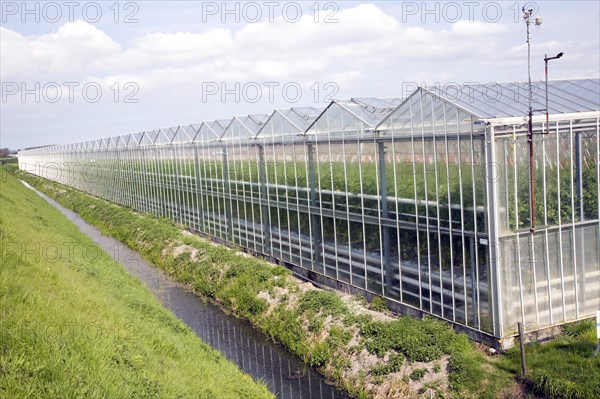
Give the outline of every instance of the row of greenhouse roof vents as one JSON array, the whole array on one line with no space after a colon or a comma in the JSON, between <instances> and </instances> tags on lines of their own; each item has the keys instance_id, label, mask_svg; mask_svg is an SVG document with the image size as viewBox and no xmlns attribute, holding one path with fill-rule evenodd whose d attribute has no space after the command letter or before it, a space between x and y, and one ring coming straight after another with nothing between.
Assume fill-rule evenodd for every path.
<instances>
[{"instance_id":1,"label":"row of greenhouse roof vents","mask_svg":"<svg viewBox=\"0 0 600 399\"><path fill-rule=\"evenodd\" d=\"M448 102L470 114L475 118L485 121L502 118L518 117L526 115L528 111L528 91L524 83L489 84L478 85L453 85L426 87L421 87L406 98L352 98L348 100L334 100L325 107L294 107L287 109L277 109L271 115L259 114L236 116L231 119L206 121L196 124L153 130L72 144L66 147L120 147L188 142L201 142L239 138L255 138L259 136L288 135L297 135L306 133L323 113L332 107L341 107L375 131L393 113L410 102L411 98L421 92L426 93L442 101ZM550 81L548 88L550 114L559 114L600 111L600 79L594 79L574 79ZM545 106L545 88L543 83L536 83L532 101L534 110Z\"/></svg>"}]
</instances>

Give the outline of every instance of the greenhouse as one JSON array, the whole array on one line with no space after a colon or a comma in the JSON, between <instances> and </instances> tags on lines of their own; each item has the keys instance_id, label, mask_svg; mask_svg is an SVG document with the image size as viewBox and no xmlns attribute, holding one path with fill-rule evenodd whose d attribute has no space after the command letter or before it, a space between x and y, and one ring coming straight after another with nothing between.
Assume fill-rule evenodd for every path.
<instances>
[{"instance_id":1,"label":"greenhouse","mask_svg":"<svg viewBox=\"0 0 600 399\"><path fill-rule=\"evenodd\" d=\"M285 265L309 278L355 292L384 297L392 310L443 318L477 339L508 347L520 321L528 333L541 334L556 325L592 316L600 306L600 244L599 171L600 79L575 79L548 82L548 117L543 83L533 94L534 115L530 134L528 120L528 94L521 84L504 84L419 88L405 98L357 98L333 101L324 108L302 107L276 110L270 115L249 115L24 151L18 154L21 169L141 211L172 219L191 229Z\"/></svg>"}]
</instances>

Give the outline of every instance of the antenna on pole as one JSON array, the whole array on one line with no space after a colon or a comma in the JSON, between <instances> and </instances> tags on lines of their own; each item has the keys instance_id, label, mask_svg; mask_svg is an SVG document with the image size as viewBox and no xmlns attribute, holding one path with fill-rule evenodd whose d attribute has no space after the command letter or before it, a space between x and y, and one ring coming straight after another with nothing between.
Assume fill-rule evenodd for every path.
<instances>
[{"instance_id":1,"label":"antenna on pole","mask_svg":"<svg viewBox=\"0 0 600 399\"><path fill-rule=\"evenodd\" d=\"M528 102L530 114L532 114L532 96L531 73L531 48L530 31L531 19L533 15L533 9L526 10L524 6L523 8L522 6L523 18L526 24L527 30L527 40L526 40L528 48L528 87L529 91ZM539 27L542 23L542 17L535 17L534 24Z\"/></svg>"}]
</instances>

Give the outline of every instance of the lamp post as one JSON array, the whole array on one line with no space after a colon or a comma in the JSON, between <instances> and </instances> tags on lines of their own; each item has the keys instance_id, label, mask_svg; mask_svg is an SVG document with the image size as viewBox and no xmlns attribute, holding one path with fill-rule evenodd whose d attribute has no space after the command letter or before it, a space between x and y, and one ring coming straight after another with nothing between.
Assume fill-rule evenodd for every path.
<instances>
[{"instance_id":1,"label":"lamp post","mask_svg":"<svg viewBox=\"0 0 600 399\"><path fill-rule=\"evenodd\" d=\"M545 97L546 119L546 134L549 134L549 111L548 96L549 98L548 91L548 61L551 60L558 59L562 57L564 53L560 51L556 56L552 57L548 57L546 53L545 56L544 60L545 64Z\"/></svg>"},{"instance_id":2,"label":"lamp post","mask_svg":"<svg viewBox=\"0 0 600 399\"><path fill-rule=\"evenodd\" d=\"M530 31L531 18L533 14L533 9L526 10L522 8L524 22L526 23L527 31L528 61L528 86L529 91L528 100L528 132L529 154L529 175L530 185L529 189L530 193L530 208L531 226L530 231L533 235L535 231L535 210L534 203L535 205L534 190L534 170L533 147L533 119L532 96L531 73L531 54ZM536 26L540 26L542 23L542 17L536 17L534 22Z\"/></svg>"}]
</instances>

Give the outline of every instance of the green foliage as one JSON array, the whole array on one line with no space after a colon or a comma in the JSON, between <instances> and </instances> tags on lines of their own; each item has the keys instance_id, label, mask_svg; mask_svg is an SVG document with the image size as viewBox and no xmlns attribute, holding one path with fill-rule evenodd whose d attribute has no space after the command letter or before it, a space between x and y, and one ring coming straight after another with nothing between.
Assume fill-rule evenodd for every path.
<instances>
[{"instance_id":1,"label":"green foliage","mask_svg":"<svg viewBox=\"0 0 600 399\"><path fill-rule=\"evenodd\" d=\"M319 367L324 366L327 360L329 360L331 353L331 348L328 342L326 341L317 344L313 347L312 351L309 357L309 364L314 367Z\"/></svg>"},{"instance_id":2,"label":"green foliage","mask_svg":"<svg viewBox=\"0 0 600 399\"><path fill-rule=\"evenodd\" d=\"M345 347L349 343L352 338L353 334L349 331L343 328L334 325L330 328L329 335L327 340L333 348L340 348Z\"/></svg>"},{"instance_id":3,"label":"green foliage","mask_svg":"<svg viewBox=\"0 0 600 399\"><path fill-rule=\"evenodd\" d=\"M600 397L600 357L593 357L593 352L597 343L595 327L593 320L584 320L562 326L565 334L541 345L537 343L525 345L528 374L526 380L534 391L543 397L554 398L577 398L594 399ZM509 350L501 360L500 366L516 374L520 372L520 349L516 347Z\"/></svg>"},{"instance_id":4,"label":"green foliage","mask_svg":"<svg viewBox=\"0 0 600 399\"><path fill-rule=\"evenodd\" d=\"M382 357L390 350L395 350L402 353L413 361L425 362L439 359L444 353L448 353L450 343L455 340L456 334L444 323L430 319L426 319L416 324L412 318L405 316L393 322L372 322L363 324L360 328L360 332L366 343L366 347L370 352Z\"/></svg>"},{"instance_id":5,"label":"green foliage","mask_svg":"<svg viewBox=\"0 0 600 399\"><path fill-rule=\"evenodd\" d=\"M370 308L375 311L379 311L382 312L387 310L387 304L384 298L380 297L381 296L378 296L374 297L370 305Z\"/></svg>"},{"instance_id":6,"label":"green foliage","mask_svg":"<svg viewBox=\"0 0 600 399\"><path fill-rule=\"evenodd\" d=\"M372 316L368 314L357 314L351 313L346 315L343 321L345 325L349 326L352 325L356 325L360 327L369 323L372 321Z\"/></svg>"},{"instance_id":7,"label":"green foliage","mask_svg":"<svg viewBox=\"0 0 600 399\"><path fill-rule=\"evenodd\" d=\"M596 333L595 319L586 319L588 320L583 320L576 322L563 325L563 330L566 335L574 338L585 337L588 335L593 334L595 335Z\"/></svg>"},{"instance_id":8,"label":"green foliage","mask_svg":"<svg viewBox=\"0 0 600 399\"><path fill-rule=\"evenodd\" d=\"M473 392L480 389L481 383L487 375L481 365L481 356L473 350L473 344L463 335L451 343L447 349L450 355L449 362L449 381L452 388L457 391L468 391Z\"/></svg>"},{"instance_id":9,"label":"green foliage","mask_svg":"<svg viewBox=\"0 0 600 399\"><path fill-rule=\"evenodd\" d=\"M273 339L278 341L293 352L306 359L309 352L309 348L307 342L307 333L298 319L295 312L287 309L285 306L280 305L275 311L261 322L261 326L268 332Z\"/></svg>"},{"instance_id":10,"label":"green foliage","mask_svg":"<svg viewBox=\"0 0 600 399\"><path fill-rule=\"evenodd\" d=\"M353 299L359 304L365 306L369 303L367 302L366 298L363 295L356 293L358 294L353 295Z\"/></svg>"},{"instance_id":11,"label":"green foliage","mask_svg":"<svg viewBox=\"0 0 600 399\"><path fill-rule=\"evenodd\" d=\"M549 399L580 399L597 398L598 391L596 389L596 394L573 382L557 378L553 375L542 370L537 370L532 373L528 377L534 391Z\"/></svg>"},{"instance_id":12,"label":"green foliage","mask_svg":"<svg viewBox=\"0 0 600 399\"><path fill-rule=\"evenodd\" d=\"M320 333L323 330L325 321L323 317L318 315L308 315L307 318L309 323L308 326L308 331L316 335Z\"/></svg>"},{"instance_id":13,"label":"green foliage","mask_svg":"<svg viewBox=\"0 0 600 399\"><path fill-rule=\"evenodd\" d=\"M315 314L319 313L325 316L329 315L336 316L348 313L348 309L338 295L330 291L322 290L307 290L301 297L298 303L298 312L301 313L305 312L309 314Z\"/></svg>"},{"instance_id":14,"label":"green foliage","mask_svg":"<svg viewBox=\"0 0 600 399\"><path fill-rule=\"evenodd\" d=\"M243 316L247 318L251 318L251 316L255 316L265 311L267 307L267 304L265 300L256 297L256 294L247 288L239 288L237 296L238 302L236 308L237 312Z\"/></svg>"},{"instance_id":15,"label":"green foliage","mask_svg":"<svg viewBox=\"0 0 600 399\"><path fill-rule=\"evenodd\" d=\"M375 375L386 375L395 372L399 371L406 357L400 353L395 353L390 355L388 360L386 363L377 365L371 369L371 373Z\"/></svg>"},{"instance_id":16,"label":"green foliage","mask_svg":"<svg viewBox=\"0 0 600 399\"><path fill-rule=\"evenodd\" d=\"M409 377L411 380L416 381L420 380L421 379L426 375L427 371L427 369L423 368L418 368L414 370L413 370Z\"/></svg>"}]
</instances>

